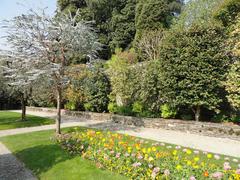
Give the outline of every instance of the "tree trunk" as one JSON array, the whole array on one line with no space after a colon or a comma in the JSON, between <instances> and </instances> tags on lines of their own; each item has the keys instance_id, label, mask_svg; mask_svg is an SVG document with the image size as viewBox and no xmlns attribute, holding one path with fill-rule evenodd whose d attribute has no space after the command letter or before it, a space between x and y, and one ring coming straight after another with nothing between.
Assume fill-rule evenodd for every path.
<instances>
[{"instance_id":1,"label":"tree trunk","mask_svg":"<svg viewBox=\"0 0 240 180\"><path fill-rule=\"evenodd\" d=\"M26 120L26 105L24 97L24 95L22 95L21 100L21 105L22 113L21 120L24 121Z\"/></svg>"},{"instance_id":2,"label":"tree trunk","mask_svg":"<svg viewBox=\"0 0 240 180\"><path fill-rule=\"evenodd\" d=\"M62 93L60 88L58 88L57 91L57 111L56 126L56 134L61 134L61 126L60 128L61 122L61 105L62 97Z\"/></svg>"},{"instance_id":3,"label":"tree trunk","mask_svg":"<svg viewBox=\"0 0 240 180\"><path fill-rule=\"evenodd\" d=\"M199 106L197 106L195 112L195 119L197 122L200 121L201 109L201 107Z\"/></svg>"}]
</instances>

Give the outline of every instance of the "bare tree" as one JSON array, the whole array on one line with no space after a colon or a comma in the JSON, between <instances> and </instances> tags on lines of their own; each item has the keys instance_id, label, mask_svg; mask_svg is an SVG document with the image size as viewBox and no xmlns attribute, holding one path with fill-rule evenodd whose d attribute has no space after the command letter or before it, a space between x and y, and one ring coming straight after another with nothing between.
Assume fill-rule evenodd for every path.
<instances>
[{"instance_id":1,"label":"bare tree","mask_svg":"<svg viewBox=\"0 0 240 180\"><path fill-rule=\"evenodd\" d=\"M137 48L145 59L148 60L157 60L159 57L160 56L159 51L159 47L160 47L163 36L163 30L158 30L154 31L147 31L143 33L142 37L136 44Z\"/></svg>"},{"instance_id":2,"label":"bare tree","mask_svg":"<svg viewBox=\"0 0 240 180\"><path fill-rule=\"evenodd\" d=\"M70 61L72 54L77 53L90 58L90 60L94 58L101 46L100 44L96 42L97 36L93 29L88 22L79 21L79 13L73 16L69 13L68 15L64 14L60 14L55 17L51 17L44 12L46 11L37 12L30 10L27 14L16 17L10 21L6 21L4 27L7 31L7 41L11 46L11 50L16 57L26 57L29 61L27 62L31 63L31 60L38 60L38 69L44 72L52 81L52 85L56 93L57 103L56 134L60 134L61 114L62 93L64 86L69 82L65 72L71 62Z\"/></svg>"}]
</instances>

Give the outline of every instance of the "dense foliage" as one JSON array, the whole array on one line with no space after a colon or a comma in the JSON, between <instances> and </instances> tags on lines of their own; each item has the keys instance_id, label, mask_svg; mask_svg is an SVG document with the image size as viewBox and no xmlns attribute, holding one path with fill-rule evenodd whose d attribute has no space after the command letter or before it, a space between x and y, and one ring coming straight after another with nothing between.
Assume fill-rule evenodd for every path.
<instances>
[{"instance_id":1,"label":"dense foliage","mask_svg":"<svg viewBox=\"0 0 240 180\"><path fill-rule=\"evenodd\" d=\"M75 13L79 9L82 19L91 21L95 21L95 26L99 32L100 38L101 43L105 44L108 46L101 54L103 59L109 58L110 52L110 48L114 52L115 48L128 48L136 37L138 39L143 30L150 29L158 29L162 27L170 27L171 21L174 17L175 13L179 13L181 8L182 2L179 0L149 0L145 1L129 0L105 0L101 1L89 0L77 0L73 1L67 0L58 0L58 4L60 11L67 13L68 12Z\"/></svg>"},{"instance_id":2,"label":"dense foliage","mask_svg":"<svg viewBox=\"0 0 240 180\"><path fill-rule=\"evenodd\" d=\"M163 84L162 89L165 101L175 106L187 106L194 111L197 120L199 120L200 112L203 107L212 110L216 110L222 100L220 95L222 87L222 82L228 67L229 59L223 51L222 52L223 47L224 33L222 29L216 26L215 27L194 26L186 30L170 32L167 36L160 51L162 55L160 59L162 72L161 76Z\"/></svg>"},{"instance_id":3,"label":"dense foliage","mask_svg":"<svg viewBox=\"0 0 240 180\"><path fill-rule=\"evenodd\" d=\"M93 67L88 67L85 65L81 65L83 66L74 66L72 72L71 70L70 78L71 76L71 81L66 91L65 95L65 99L68 103L64 106L68 109L73 110L85 110L89 111L102 112L107 111L107 107L109 102L109 100L108 96L110 92L110 86L108 78L106 75L103 71L101 66L97 65Z\"/></svg>"},{"instance_id":4,"label":"dense foliage","mask_svg":"<svg viewBox=\"0 0 240 180\"><path fill-rule=\"evenodd\" d=\"M236 163L240 160L209 153L178 146L155 142L112 132L104 132L92 130L78 130L61 136L57 139L62 148L74 155L77 155L90 160L96 163L98 167L110 170L116 172L132 179L189 179L193 180L198 179L240 179L240 170Z\"/></svg>"}]
</instances>

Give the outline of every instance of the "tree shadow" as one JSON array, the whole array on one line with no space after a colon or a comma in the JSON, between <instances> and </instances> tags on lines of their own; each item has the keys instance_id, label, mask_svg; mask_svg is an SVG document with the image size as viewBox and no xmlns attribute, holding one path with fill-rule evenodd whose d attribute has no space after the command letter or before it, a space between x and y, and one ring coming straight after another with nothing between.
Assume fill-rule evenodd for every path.
<instances>
[{"instance_id":1,"label":"tree shadow","mask_svg":"<svg viewBox=\"0 0 240 180\"><path fill-rule=\"evenodd\" d=\"M32 170L35 175L38 175L44 172L46 172L50 169L55 165L61 162L74 158L74 156L69 155L66 151L62 150L62 149L59 145L55 144L51 144L49 145L41 145L32 147L19 151L15 153L16 157L25 164L25 166L31 170Z\"/></svg>"}]
</instances>

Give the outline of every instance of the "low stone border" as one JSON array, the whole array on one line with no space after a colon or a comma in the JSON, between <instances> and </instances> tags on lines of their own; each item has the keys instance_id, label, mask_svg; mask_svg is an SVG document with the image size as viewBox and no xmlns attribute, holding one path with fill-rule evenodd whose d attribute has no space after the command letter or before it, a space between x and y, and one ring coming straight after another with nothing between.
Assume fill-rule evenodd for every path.
<instances>
[{"instance_id":1,"label":"low stone border","mask_svg":"<svg viewBox=\"0 0 240 180\"><path fill-rule=\"evenodd\" d=\"M77 117L80 119L88 120L107 121L111 121L115 123L125 125L139 127L152 128L161 129L172 130L203 135L208 136L226 138L232 139L240 141L240 126L236 125L230 125L218 123L202 122L189 121L170 119L166 120L161 118L142 118L127 116L123 116L107 113L79 112L81 111L69 111L66 110L62 111L62 115ZM56 112L56 109L40 108L32 107L28 107L27 110L34 111L52 112Z\"/></svg>"}]
</instances>

